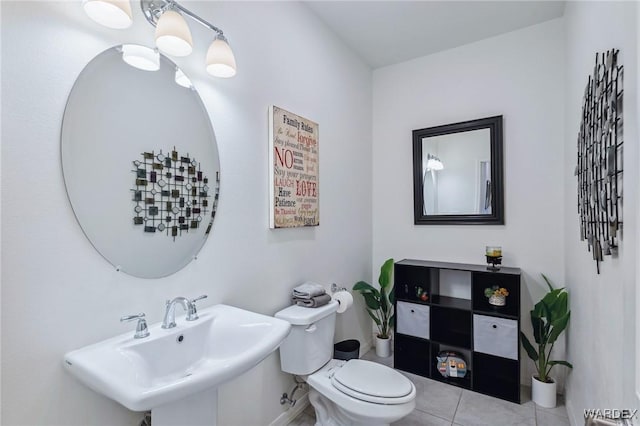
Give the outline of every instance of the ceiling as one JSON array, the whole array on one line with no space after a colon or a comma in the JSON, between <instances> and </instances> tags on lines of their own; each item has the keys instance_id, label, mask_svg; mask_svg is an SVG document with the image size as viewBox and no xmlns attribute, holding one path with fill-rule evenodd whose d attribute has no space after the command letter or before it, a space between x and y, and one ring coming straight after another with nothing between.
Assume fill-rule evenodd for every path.
<instances>
[{"instance_id":1,"label":"ceiling","mask_svg":"<svg viewBox=\"0 0 640 426\"><path fill-rule=\"evenodd\" d=\"M409 60L529 26L563 16L565 1L444 1L353 1L305 1L304 3L355 52L373 68L377 68Z\"/></svg>"}]
</instances>

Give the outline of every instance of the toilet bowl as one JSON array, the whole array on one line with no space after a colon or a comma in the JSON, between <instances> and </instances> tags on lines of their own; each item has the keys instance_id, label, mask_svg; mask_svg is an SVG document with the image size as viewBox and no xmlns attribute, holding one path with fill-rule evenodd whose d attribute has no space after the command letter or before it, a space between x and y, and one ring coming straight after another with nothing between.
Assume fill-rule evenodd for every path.
<instances>
[{"instance_id":1,"label":"toilet bowl","mask_svg":"<svg viewBox=\"0 0 640 426\"><path fill-rule=\"evenodd\" d=\"M332 360L318 371L307 377L307 382L311 387L309 398L315 410L317 423L321 425L387 425L400 419L412 412L415 407L416 389L412 382L401 374L386 366L369 361L353 359L348 361Z\"/></svg>"},{"instance_id":2,"label":"toilet bowl","mask_svg":"<svg viewBox=\"0 0 640 426\"><path fill-rule=\"evenodd\" d=\"M333 302L320 308L311 308L292 306L276 313L275 317L289 321L292 325L291 331L280 347L281 366L283 371L302 377L310 385L309 399L316 412L316 426L384 426L396 421L411 413L415 407L416 388L408 378L391 368L377 363L356 359L347 361L331 359L332 354L337 302Z\"/></svg>"}]
</instances>

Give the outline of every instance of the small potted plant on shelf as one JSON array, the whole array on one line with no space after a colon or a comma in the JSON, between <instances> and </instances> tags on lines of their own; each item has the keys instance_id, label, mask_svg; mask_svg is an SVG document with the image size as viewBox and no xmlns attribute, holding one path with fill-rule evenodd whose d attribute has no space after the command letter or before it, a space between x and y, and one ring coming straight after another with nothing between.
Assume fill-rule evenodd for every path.
<instances>
[{"instance_id":1,"label":"small potted plant on shelf","mask_svg":"<svg viewBox=\"0 0 640 426\"><path fill-rule=\"evenodd\" d=\"M498 285L494 285L491 287L485 288L484 293L485 297L489 298L488 303L494 306L498 306L498 307L506 305L506 298L509 294L508 290L503 287L499 287Z\"/></svg>"},{"instance_id":2,"label":"small potted plant on shelf","mask_svg":"<svg viewBox=\"0 0 640 426\"><path fill-rule=\"evenodd\" d=\"M550 360L554 344L567 326L570 318L570 310L568 310L568 294L563 288L554 289L547 277L543 273L542 275L550 290L534 307L530 314L534 337L537 349L524 334L520 331L523 346L530 358L534 361L537 373L532 379L532 400L537 404L543 407L552 408L556 406L556 381L549 375L554 365L563 365L573 369L572 363L562 360Z\"/></svg>"},{"instance_id":3,"label":"small potted plant on shelf","mask_svg":"<svg viewBox=\"0 0 640 426\"><path fill-rule=\"evenodd\" d=\"M357 282L353 287L353 291L359 291L365 299L366 309L369 315L375 323L378 329L376 340L376 354L381 357L387 357L391 355L390 342L390 333L393 323L395 315L393 305L394 295L392 289L392 277L394 261L392 258L385 261L381 267L379 279L380 290L363 281Z\"/></svg>"}]
</instances>

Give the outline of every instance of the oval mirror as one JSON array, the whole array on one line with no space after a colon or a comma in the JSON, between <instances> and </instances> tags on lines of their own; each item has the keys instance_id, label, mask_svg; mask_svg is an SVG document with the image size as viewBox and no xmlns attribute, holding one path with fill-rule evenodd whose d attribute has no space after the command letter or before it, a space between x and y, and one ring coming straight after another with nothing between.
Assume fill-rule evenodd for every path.
<instances>
[{"instance_id":1,"label":"oval mirror","mask_svg":"<svg viewBox=\"0 0 640 426\"><path fill-rule=\"evenodd\" d=\"M217 206L220 178L219 157L211 122L202 101L186 76L172 61L152 49L136 45L122 45L106 50L94 58L82 71L71 90L64 114L61 136L62 167L67 193L77 219L83 231L97 251L118 269L136 277L157 278L175 273L195 258L209 234Z\"/></svg>"}]
</instances>

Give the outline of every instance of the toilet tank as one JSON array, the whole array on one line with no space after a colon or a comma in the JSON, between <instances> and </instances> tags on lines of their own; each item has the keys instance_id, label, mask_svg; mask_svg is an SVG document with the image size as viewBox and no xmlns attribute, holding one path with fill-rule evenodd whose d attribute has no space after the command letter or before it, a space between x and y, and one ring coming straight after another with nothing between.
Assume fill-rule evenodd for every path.
<instances>
[{"instance_id":1,"label":"toilet tank","mask_svg":"<svg viewBox=\"0 0 640 426\"><path fill-rule=\"evenodd\" d=\"M288 321L291 325L291 331L280 346L281 369L285 372L298 375L308 375L319 369L331 359L333 354L333 343L335 331L335 321L338 304L334 299L329 304L316 308L310 308L298 306L291 306L276 313L274 317Z\"/></svg>"}]
</instances>

